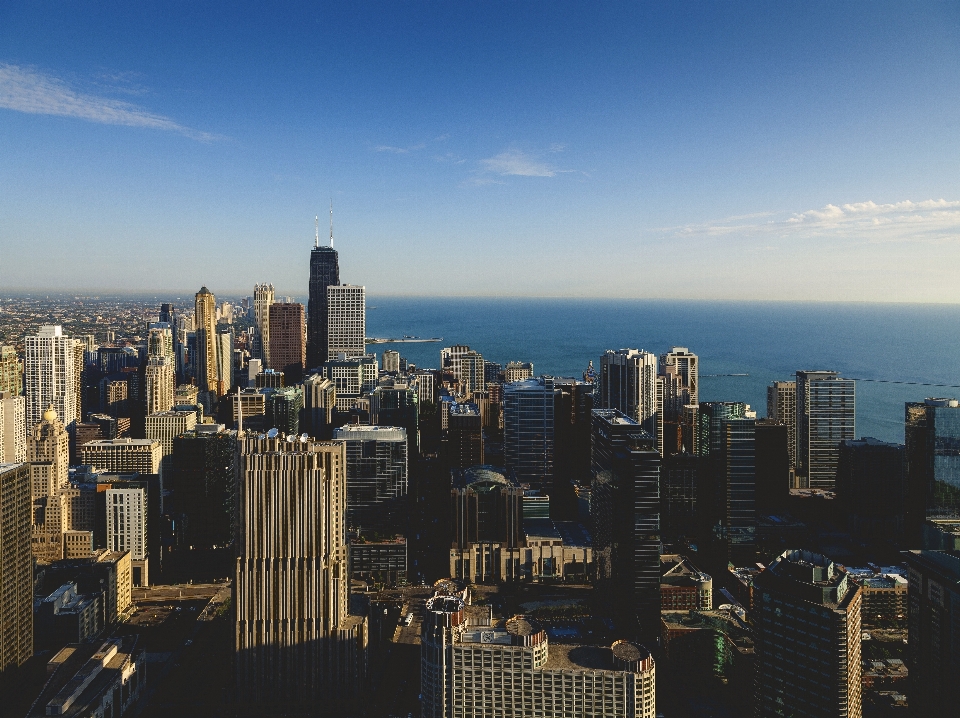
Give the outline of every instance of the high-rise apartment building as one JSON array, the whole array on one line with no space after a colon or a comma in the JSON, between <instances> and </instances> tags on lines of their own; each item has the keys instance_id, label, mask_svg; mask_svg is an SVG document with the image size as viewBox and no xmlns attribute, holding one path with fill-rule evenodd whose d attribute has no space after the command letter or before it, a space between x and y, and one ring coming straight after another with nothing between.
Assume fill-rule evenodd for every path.
<instances>
[{"instance_id":1,"label":"high-rise apartment building","mask_svg":"<svg viewBox=\"0 0 960 718\"><path fill-rule=\"evenodd\" d=\"M960 518L960 401L947 398L929 398L922 402L910 402L905 405L905 463L907 482L907 544L918 545L922 527L927 517Z\"/></svg>"},{"instance_id":2,"label":"high-rise apartment building","mask_svg":"<svg viewBox=\"0 0 960 718\"><path fill-rule=\"evenodd\" d=\"M340 354L345 354L348 358L363 356L365 352L365 287L357 285L339 285L327 287L328 317L327 321L328 335L327 348L328 358L333 358Z\"/></svg>"},{"instance_id":3,"label":"high-rise apartment building","mask_svg":"<svg viewBox=\"0 0 960 718\"><path fill-rule=\"evenodd\" d=\"M80 391L78 380L83 366L77 366L77 340L65 336L60 325L42 325L37 334L25 337L25 366L26 424L29 429L41 421L43 413L51 405L67 428L80 419L80 406L78 402Z\"/></svg>"},{"instance_id":4,"label":"high-rise apartment building","mask_svg":"<svg viewBox=\"0 0 960 718\"><path fill-rule=\"evenodd\" d=\"M174 439L182 434L193 430L197 423L197 414L195 410L176 409L148 415L145 420L145 439L159 441L161 448L160 470L161 480L166 485L169 481L173 466L172 456Z\"/></svg>"},{"instance_id":5,"label":"high-rise apartment building","mask_svg":"<svg viewBox=\"0 0 960 718\"><path fill-rule=\"evenodd\" d=\"M63 423L59 418L57 413L52 407L43 413L42 420L32 427L27 439L27 460L30 464L31 484L31 496L34 501L43 497L52 495L68 483L70 454L69 445L69 435Z\"/></svg>"},{"instance_id":6,"label":"high-rise apartment building","mask_svg":"<svg viewBox=\"0 0 960 718\"><path fill-rule=\"evenodd\" d=\"M298 303L273 303L269 309L270 339L270 368L284 372L289 384L297 382L302 378L306 356L306 341L304 307Z\"/></svg>"},{"instance_id":7,"label":"high-rise apartment building","mask_svg":"<svg viewBox=\"0 0 960 718\"><path fill-rule=\"evenodd\" d=\"M218 393L222 396L229 393L235 384L234 377L234 351L235 337L233 325L221 321L216 328Z\"/></svg>"},{"instance_id":8,"label":"high-rise apartment building","mask_svg":"<svg viewBox=\"0 0 960 718\"><path fill-rule=\"evenodd\" d=\"M197 384L201 392L217 394L218 388L217 361L215 296L204 286L195 296L196 348L195 368Z\"/></svg>"},{"instance_id":9,"label":"high-rise apartment building","mask_svg":"<svg viewBox=\"0 0 960 718\"><path fill-rule=\"evenodd\" d=\"M555 475L555 444L554 427L556 391L552 377L541 377L507 384L503 386L504 457L506 468L514 473L518 481L548 492L552 489Z\"/></svg>"},{"instance_id":10,"label":"high-rise apartment building","mask_svg":"<svg viewBox=\"0 0 960 718\"><path fill-rule=\"evenodd\" d=\"M6 392L14 396L20 396L23 392L23 367L21 363L14 347L5 345L0 345L0 392Z\"/></svg>"},{"instance_id":11,"label":"high-rise apartment building","mask_svg":"<svg viewBox=\"0 0 960 718\"><path fill-rule=\"evenodd\" d=\"M835 486L840 441L855 439L855 381L841 378L835 371L798 371L796 382L797 417L796 421L797 441L796 470L798 475L804 477L809 488L832 490Z\"/></svg>"},{"instance_id":12,"label":"high-rise apartment building","mask_svg":"<svg viewBox=\"0 0 960 718\"><path fill-rule=\"evenodd\" d=\"M260 359L265 367L271 367L270 356L270 308L274 302L274 289L273 284L258 284L254 287L253 306L255 323L254 328L253 343L251 355L255 358Z\"/></svg>"},{"instance_id":13,"label":"high-rise apartment building","mask_svg":"<svg viewBox=\"0 0 960 718\"><path fill-rule=\"evenodd\" d=\"M456 360L458 367L456 374L460 383L460 390L465 396L470 396L475 392L482 392L485 388L485 365L482 355L472 350L459 355Z\"/></svg>"},{"instance_id":14,"label":"high-rise apartment building","mask_svg":"<svg viewBox=\"0 0 960 718\"><path fill-rule=\"evenodd\" d=\"M681 386L685 389L687 398L686 404L699 404L699 358L686 347L675 347L660 356L660 367L662 372L675 374L679 377Z\"/></svg>"},{"instance_id":15,"label":"high-rise apartment building","mask_svg":"<svg viewBox=\"0 0 960 718\"><path fill-rule=\"evenodd\" d=\"M346 442L346 488L347 492L346 517L348 527L363 530L373 530L383 533L396 529L405 508L403 504L408 492L408 448L406 431L401 427L371 426L349 424L334 430L333 439Z\"/></svg>"},{"instance_id":16,"label":"high-rise apartment building","mask_svg":"<svg viewBox=\"0 0 960 718\"><path fill-rule=\"evenodd\" d=\"M333 419L333 413L336 408L336 386L333 381L318 374L314 374L307 378L303 384L306 425L302 428L308 432L314 439L327 440L331 438Z\"/></svg>"},{"instance_id":17,"label":"high-rise apartment building","mask_svg":"<svg viewBox=\"0 0 960 718\"><path fill-rule=\"evenodd\" d=\"M331 210L331 223L330 246L320 246L318 231L310 259L309 294L307 313L308 330L307 335L307 368L315 369L331 358L328 348L328 287L340 285L338 254L333 247L332 214Z\"/></svg>"},{"instance_id":18,"label":"high-rise apartment building","mask_svg":"<svg viewBox=\"0 0 960 718\"><path fill-rule=\"evenodd\" d=\"M21 463L0 463L0 627L0 672L20 666L33 655L33 558L31 546L31 493L29 467Z\"/></svg>"},{"instance_id":19,"label":"high-rise apartment building","mask_svg":"<svg viewBox=\"0 0 960 718\"><path fill-rule=\"evenodd\" d=\"M725 545L728 557L734 560L736 565L740 565L754 558L757 522L755 505L756 487L756 418L737 418L721 420L719 450L712 458L714 463L719 536Z\"/></svg>"},{"instance_id":20,"label":"high-rise apartment building","mask_svg":"<svg viewBox=\"0 0 960 718\"><path fill-rule=\"evenodd\" d=\"M598 378L600 389L601 408L614 409L636 420L648 434L654 437L658 436L658 411L657 388L658 362L656 355L642 350L632 349L621 349L616 351L608 350L600 359L600 374Z\"/></svg>"},{"instance_id":21,"label":"high-rise apartment building","mask_svg":"<svg viewBox=\"0 0 960 718\"><path fill-rule=\"evenodd\" d=\"M777 381L767 387L767 418L775 420L785 425L788 430L788 448L791 467L796 467L797 433L797 381Z\"/></svg>"},{"instance_id":22,"label":"high-rise apartment building","mask_svg":"<svg viewBox=\"0 0 960 718\"><path fill-rule=\"evenodd\" d=\"M634 420L615 410L593 410L593 433L591 511L598 534L594 538L599 579L607 581L625 614L625 619L635 623L640 635L655 640L660 628L660 502L659 489L660 457L653 438Z\"/></svg>"},{"instance_id":23,"label":"high-rise apartment building","mask_svg":"<svg viewBox=\"0 0 960 718\"><path fill-rule=\"evenodd\" d=\"M315 708L319 700L332 714L343 699L355 692L365 673L366 620L348 614L349 588L345 523L346 503L346 446L340 442L288 442L281 438L242 436L238 455L237 540L238 552L235 587L237 687L243 700L253 703L305 703Z\"/></svg>"},{"instance_id":24,"label":"high-rise apartment building","mask_svg":"<svg viewBox=\"0 0 960 718\"><path fill-rule=\"evenodd\" d=\"M369 355L359 357L347 358L342 356L325 362L321 368L322 375L334 382L336 393L336 408L340 411L349 411L363 394L372 391L376 386L378 374L377 365L375 356Z\"/></svg>"},{"instance_id":25,"label":"high-rise apartment building","mask_svg":"<svg viewBox=\"0 0 960 718\"><path fill-rule=\"evenodd\" d=\"M806 551L787 550L753 579L753 614L756 658L755 695L755 714L758 718L807 715L811 718L859 718L862 714L861 687L861 617L862 589L851 580L846 570L824 556Z\"/></svg>"},{"instance_id":26,"label":"high-rise apartment building","mask_svg":"<svg viewBox=\"0 0 960 718\"><path fill-rule=\"evenodd\" d=\"M957 636L960 623L960 552L914 550L903 552L908 568L908 645L907 652L910 686L910 706L914 715L930 718L947 718L955 715L960 704L960 641Z\"/></svg>"},{"instance_id":27,"label":"high-rise apartment building","mask_svg":"<svg viewBox=\"0 0 960 718\"><path fill-rule=\"evenodd\" d=\"M621 716L625 718L655 718L655 663L649 652L640 645L620 640L610 646L550 644L545 628L527 616L515 616L504 622L495 622L488 607L467 605L463 595L437 595L427 601L421 632L421 689L423 718L472 718L476 716L563 718L570 716Z\"/></svg>"},{"instance_id":28,"label":"high-rise apartment building","mask_svg":"<svg viewBox=\"0 0 960 718\"><path fill-rule=\"evenodd\" d=\"M0 464L7 463L21 463L26 461L26 439L27 435L25 413L25 397L5 391L0 391Z\"/></svg>"}]
</instances>

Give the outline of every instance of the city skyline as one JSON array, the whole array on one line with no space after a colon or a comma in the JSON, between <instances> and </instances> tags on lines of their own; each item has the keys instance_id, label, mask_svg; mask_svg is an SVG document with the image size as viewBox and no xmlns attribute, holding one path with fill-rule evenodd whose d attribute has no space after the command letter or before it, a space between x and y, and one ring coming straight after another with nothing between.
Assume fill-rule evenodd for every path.
<instances>
[{"instance_id":1,"label":"city skyline","mask_svg":"<svg viewBox=\"0 0 960 718\"><path fill-rule=\"evenodd\" d=\"M110 266L113 291L193 291L206 282L229 294L264 280L305 295L308 274L301 260L314 240L313 218L334 201L344 274L385 295L537 296L960 302L948 271L960 258L960 194L952 168L959 144L951 130L957 50L950 33L959 12L951 5L875 6L868 18L846 7L765 8L720 6L591 8L562 3L547 8L514 4L404 9L387 4L345 9L329 5L263 13L225 6L168 13L140 7L89 15L65 9L40 23L32 10L9 11L0 31L0 141L9 149L2 162L0 250L11 259L3 283L7 290L101 290L103 266ZM446 259L479 249L499 260L465 276L444 272ZM412 255L431 282L415 282L379 257ZM187 253L196 260L164 275L170 257ZM269 271L250 256L280 256Z\"/></svg>"}]
</instances>

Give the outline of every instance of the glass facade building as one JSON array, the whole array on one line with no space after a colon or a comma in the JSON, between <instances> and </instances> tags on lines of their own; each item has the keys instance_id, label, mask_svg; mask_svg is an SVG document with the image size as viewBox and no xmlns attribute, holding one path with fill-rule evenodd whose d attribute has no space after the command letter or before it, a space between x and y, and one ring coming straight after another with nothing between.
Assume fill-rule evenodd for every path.
<instances>
[{"instance_id":1,"label":"glass facade building","mask_svg":"<svg viewBox=\"0 0 960 718\"><path fill-rule=\"evenodd\" d=\"M927 517L960 517L960 403L953 399L931 398L921 402L910 402L905 405L905 455L908 492L908 533L911 538L918 539L923 522Z\"/></svg>"},{"instance_id":2,"label":"glass facade building","mask_svg":"<svg viewBox=\"0 0 960 718\"><path fill-rule=\"evenodd\" d=\"M339 274L338 253L331 247L315 246L310 255L309 297L307 312L307 341L306 360L308 369L318 367L329 359L327 344L328 336L328 311L327 288L340 284Z\"/></svg>"},{"instance_id":3,"label":"glass facade building","mask_svg":"<svg viewBox=\"0 0 960 718\"><path fill-rule=\"evenodd\" d=\"M835 486L840 442L856 438L855 419L855 380L841 378L834 371L798 371L796 375L796 402L797 412L796 433L797 441L796 464L797 474L807 478L809 488L833 490Z\"/></svg>"},{"instance_id":4,"label":"glass facade building","mask_svg":"<svg viewBox=\"0 0 960 718\"><path fill-rule=\"evenodd\" d=\"M554 418L556 389L552 377L542 377L505 384L503 392L504 454L506 468L513 473L519 482L548 491L552 488L554 477Z\"/></svg>"}]
</instances>

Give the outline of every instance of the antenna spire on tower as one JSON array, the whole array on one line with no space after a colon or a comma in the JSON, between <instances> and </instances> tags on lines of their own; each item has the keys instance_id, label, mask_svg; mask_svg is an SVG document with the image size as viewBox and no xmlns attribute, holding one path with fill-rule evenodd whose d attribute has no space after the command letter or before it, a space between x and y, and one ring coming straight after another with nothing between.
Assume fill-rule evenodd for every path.
<instances>
[{"instance_id":1,"label":"antenna spire on tower","mask_svg":"<svg viewBox=\"0 0 960 718\"><path fill-rule=\"evenodd\" d=\"M318 214L315 218L315 248L319 248L319 231Z\"/></svg>"},{"instance_id":2,"label":"antenna spire on tower","mask_svg":"<svg viewBox=\"0 0 960 718\"><path fill-rule=\"evenodd\" d=\"M333 228L333 210L332 199L331 197L330 208L330 247L334 247Z\"/></svg>"}]
</instances>

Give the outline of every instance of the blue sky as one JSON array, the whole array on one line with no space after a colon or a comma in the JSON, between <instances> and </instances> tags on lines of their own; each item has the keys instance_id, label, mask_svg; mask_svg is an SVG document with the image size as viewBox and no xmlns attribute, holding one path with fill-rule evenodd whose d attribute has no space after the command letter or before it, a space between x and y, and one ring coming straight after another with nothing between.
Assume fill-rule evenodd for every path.
<instances>
[{"instance_id":1,"label":"blue sky","mask_svg":"<svg viewBox=\"0 0 960 718\"><path fill-rule=\"evenodd\" d=\"M960 164L960 6L956 3L712 3L420 2L275 4L32 2L0 5L0 289L139 290L245 292L257 281L272 281L283 294L304 295L314 215L321 214L321 235L332 197L343 281L365 284L371 294L508 295L960 302Z\"/></svg>"}]
</instances>

